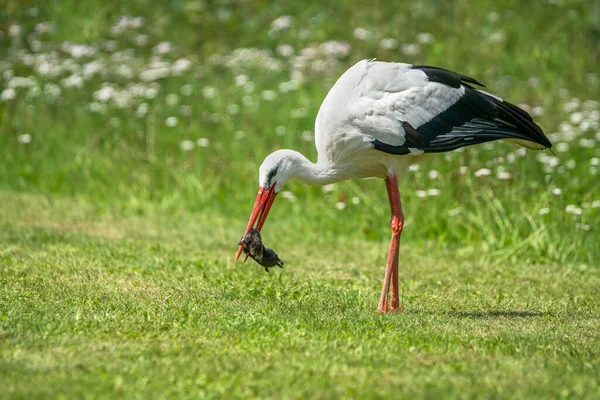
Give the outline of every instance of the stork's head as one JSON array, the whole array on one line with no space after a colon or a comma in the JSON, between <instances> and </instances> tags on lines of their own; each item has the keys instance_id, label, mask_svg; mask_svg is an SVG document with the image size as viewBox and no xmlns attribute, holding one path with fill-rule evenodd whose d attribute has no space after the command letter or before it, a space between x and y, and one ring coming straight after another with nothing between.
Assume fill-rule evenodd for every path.
<instances>
[{"instance_id":1,"label":"stork's head","mask_svg":"<svg viewBox=\"0 0 600 400\"><path fill-rule=\"evenodd\" d=\"M295 176L297 171L301 168L304 157L298 152L291 150L278 150L268 155L259 168L259 190L244 235L252 229L255 228L260 231L265 222L270 209L278 193L287 181ZM243 249L241 245L236 257L238 259Z\"/></svg>"}]
</instances>

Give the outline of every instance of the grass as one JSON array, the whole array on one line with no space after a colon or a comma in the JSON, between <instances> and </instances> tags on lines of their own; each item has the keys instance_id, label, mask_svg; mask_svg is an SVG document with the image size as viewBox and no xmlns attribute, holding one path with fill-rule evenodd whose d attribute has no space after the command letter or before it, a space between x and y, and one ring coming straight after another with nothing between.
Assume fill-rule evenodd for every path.
<instances>
[{"instance_id":1,"label":"grass","mask_svg":"<svg viewBox=\"0 0 600 400\"><path fill-rule=\"evenodd\" d=\"M383 268L385 244L340 239L340 243L321 255L318 242L299 243L283 238L289 267L281 273L266 274L254 264L235 264L231 244L240 228L217 216L191 214L177 221L169 217L98 220L85 204L61 200L50 204L37 196L3 194L2 220L1 322L2 334L0 383L9 397L224 397L389 397L453 397L594 398L600 394L597 377L600 372L599 312L600 282L595 268L554 264L528 266L506 263L492 267L475 259L446 252L430 255L419 246L407 245L402 250L403 313L379 316L375 311ZM201 235L202 225L211 224L214 235Z\"/></svg>"},{"instance_id":2,"label":"grass","mask_svg":"<svg viewBox=\"0 0 600 400\"><path fill-rule=\"evenodd\" d=\"M138 397L425 398L599 398L600 208L599 158L600 104L598 4L578 0L555 2L477 1L363 2L341 5L336 2L158 2L52 1L8 2L0 14L0 385L8 398ZM265 241L286 261L286 268L267 274L253 263L235 264L233 256L257 190L257 169L264 156L277 148L293 148L316 160L312 130L320 102L335 79L357 59L372 58L442 66L476 77L495 93L530 110L555 144L554 153L522 152L503 142L430 157L399 179L406 222L401 251L402 314L382 315L375 313L389 238L389 208L381 180L344 181L324 190L291 183L279 197L264 230ZM273 29L272 21L283 15L292 15L290 28ZM145 17L138 27L133 19L118 19L120 15ZM294 53L286 56L280 45L291 45Z\"/></svg>"}]
</instances>

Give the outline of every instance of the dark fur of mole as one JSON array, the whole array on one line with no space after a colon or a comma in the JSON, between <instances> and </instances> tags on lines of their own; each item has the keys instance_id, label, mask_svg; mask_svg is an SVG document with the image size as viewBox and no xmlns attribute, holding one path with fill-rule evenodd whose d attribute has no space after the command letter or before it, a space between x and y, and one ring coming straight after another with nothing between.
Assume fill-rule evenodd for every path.
<instances>
[{"instance_id":1,"label":"dark fur of mole","mask_svg":"<svg viewBox=\"0 0 600 400\"><path fill-rule=\"evenodd\" d=\"M239 240L238 245L243 245L244 247L243 251L253 259L260 265L265 268L265 272L269 272L269 268L277 266L284 268L284 263L273 249L265 247L262 243L262 240L259 231L256 229L252 229Z\"/></svg>"}]
</instances>

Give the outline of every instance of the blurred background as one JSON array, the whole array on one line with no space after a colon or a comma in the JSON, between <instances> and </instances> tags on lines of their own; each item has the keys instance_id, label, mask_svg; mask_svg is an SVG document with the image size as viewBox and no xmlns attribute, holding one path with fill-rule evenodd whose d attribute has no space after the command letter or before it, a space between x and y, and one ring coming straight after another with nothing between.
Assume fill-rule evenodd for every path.
<instances>
[{"instance_id":1,"label":"blurred background","mask_svg":"<svg viewBox=\"0 0 600 400\"><path fill-rule=\"evenodd\" d=\"M553 151L531 152L500 142L437 155L414 167L399 180L407 222L403 243L434 249L449 249L497 260L598 263L600 259L600 149L600 2L587 0L511 1L460 1L424 0L416 2L378 1L213 1L191 0L153 1L64 0L60 1L5 1L0 14L0 185L4 207L23 193L45 199L46 204L69 198L88 205L91 219L128 217L190 219L207 234L216 217L242 233L257 190L258 167L267 154L279 148L294 148L315 161L314 119L325 94L338 77L355 62L365 58L440 66L468 75L486 84L488 90L528 110L554 143ZM265 229L272 236L280 231L312 243L335 242L337 236L387 242L389 209L382 180L363 180L318 187L289 183L276 203Z\"/></svg>"}]
</instances>

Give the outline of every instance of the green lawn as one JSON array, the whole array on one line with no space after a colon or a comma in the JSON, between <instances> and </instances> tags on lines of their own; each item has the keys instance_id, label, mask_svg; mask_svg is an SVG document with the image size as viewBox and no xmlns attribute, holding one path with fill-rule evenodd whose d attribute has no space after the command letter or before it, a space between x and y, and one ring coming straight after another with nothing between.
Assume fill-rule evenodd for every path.
<instances>
[{"instance_id":1,"label":"green lawn","mask_svg":"<svg viewBox=\"0 0 600 400\"><path fill-rule=\"evenodd\" d=\"M163 1L8 1L0 13L0 397L15 398L392 398L600 398L600 72L600 4L583 0L534 2L477 0L394 2L386 0L371 2ZM268 152L291 147L315 160L314 119L323 98L336 78L357 60L374 57L383 60L435 65L464 73L486 83L488 90L529 110L554 143L553 152L526 152L507 143L494 143L429 157L399 179L406 222L400 254L401 312L383 316L376 312L389 242L389 207L382 180L347 181L320 189L290 182L276 201L263 231L265 243L276 250L287 266L267 274L257 264L236 262L234 256L257 190L257 168Z\"/></svg>"},{"instance_id":2,"label":"green lawn","mask_svg":"<svg viewBox=\"0 0 600 400\"><path fill-rule=\"evenodd\" d=\"M2 345L0 349L0 384L8 397L167 397L355 397L452 397L593 398L600 395L600 310L600 279L595 268L569 265L504 263L494 265L448 251L430 255L420 246L408 245L402 248L401 264L403 313L380 315L375 312L384 265L385 244L342 239L323 254L318 241L297 242L284 237L279 245L285 252L288 269L267 274L254 263L235 263L233 243L243 224L230 224L224 218L201 214L147 218L99 219L87 204L68 201L49 202L41 197L3 194L0 240L3 244L0 286ZM212 235L204 236L201 228L210 223Z\"/></svg>"}]
</instances>

